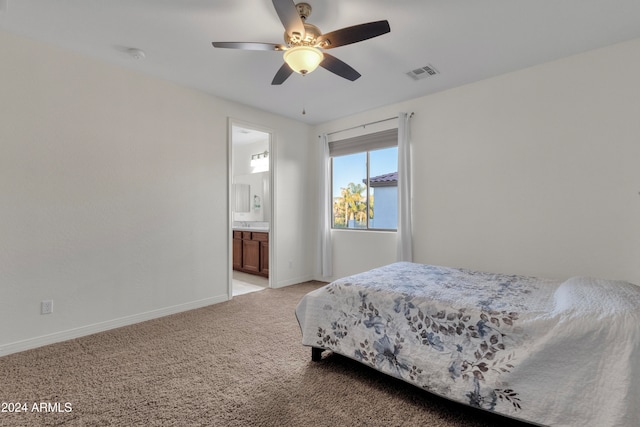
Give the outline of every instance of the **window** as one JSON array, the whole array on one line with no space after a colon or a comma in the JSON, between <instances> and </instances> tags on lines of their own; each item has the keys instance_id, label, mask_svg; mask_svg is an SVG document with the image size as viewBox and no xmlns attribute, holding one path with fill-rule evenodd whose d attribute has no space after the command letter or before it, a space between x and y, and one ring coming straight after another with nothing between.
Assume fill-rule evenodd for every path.
<instances>
[{"instance_id":1,"label":"window","mask_svg":"<svg viewBox=\"0 0 640 427\"><path fill-rule=\"evenodd\" d=\"M347 140L336 141L329 144L332 161L332 227L338 229L362 229L397 230L397 128Z\"/></svg>"}]
</instances>

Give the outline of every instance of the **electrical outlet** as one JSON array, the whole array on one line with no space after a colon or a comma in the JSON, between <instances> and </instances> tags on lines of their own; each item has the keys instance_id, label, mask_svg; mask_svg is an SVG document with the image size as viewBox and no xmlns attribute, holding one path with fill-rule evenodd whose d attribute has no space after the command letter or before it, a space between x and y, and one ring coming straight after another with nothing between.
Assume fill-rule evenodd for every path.
<instances>
[{"instance_id":1,"label":"electrical outlet","mask_svg":"<svg viewBox=\"0 0 640 427\"><path fill-rule=\"evenodd\" d=\"M41 302L41 313L42 315L47 314L51 314L53 311L53 300L45 300Z\"/></svg>"}]
</instances>

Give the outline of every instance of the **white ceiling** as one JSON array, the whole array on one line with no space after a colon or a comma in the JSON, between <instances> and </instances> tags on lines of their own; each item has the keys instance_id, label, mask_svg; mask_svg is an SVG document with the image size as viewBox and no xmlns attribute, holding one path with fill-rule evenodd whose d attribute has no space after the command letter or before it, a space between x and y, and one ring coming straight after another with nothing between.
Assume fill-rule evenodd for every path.
<instances>
[{"instance_id":1,"label":"white ceiling","mask_svg":"<svg viewBox=\"0 0 640 427\"><path fill-rule=\"evenodd\" d=\"M281 52L213 49L211 41L244 41L282 43L284 30L270 0L0 0L0 29L67 48L95 58L166 79L225 98L312 124L317 124L355 113L421 96L592 49L640 37L640 0L307 0L314 9L308 21L326 32L361 23L388 19L391 33L355 44L332 49L330 53L352 66L363 75L352 83L321 68L304 77L294 73L282 86L271 86L271 80L282 63ZM405 74L429 63L441 74L416 82ZM136 60L127 54L127 48L140 48L146 53L146 60Z\"/></svg>"},{"instance_id":2,"label":"white ceiling","mask_svg":"<svg viewBox=\"0 0 640 427\"><path fill-rule=\"evenodd\" d=\"M258 142L269 142L269 134L264 132L239 126L234 125L232 128L232 143L235 145L245 145L252 144Z\"/></svg>"}]
</instances>

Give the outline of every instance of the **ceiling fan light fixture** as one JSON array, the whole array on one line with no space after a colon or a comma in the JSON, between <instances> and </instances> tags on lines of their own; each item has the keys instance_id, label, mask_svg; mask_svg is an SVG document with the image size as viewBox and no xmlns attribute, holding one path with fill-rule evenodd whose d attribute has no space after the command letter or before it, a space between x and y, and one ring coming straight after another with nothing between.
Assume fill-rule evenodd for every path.
<instances>
[{"instance_id":1,"label":"ceiling fan light fixture","mask_svg":"<svg viewBox=\"0 0 640 427\"><path fill-rule=\"evenodd\" d=\"M296 46L289 49L284 52L284 60L293 71L303 75L307 74L315 70L322 61L324 57L322 53L319 49L309 46Z\"/></svg>"},{"instance_id":2,"label":"ceiling fan light fixture","mask_svg":"<svg viewBox=\"0 0 640 427\"><path fill-rule=\"evenodd\" d=\"M388 21L384 20L365 23L344 28L323 34L318 27L305 21L311 12L311 6L307 3L301 3L295 4L295 0L272 0L276 12L284 27L284 44L253 42L212 42L213 47L249 50L274 51L284 51L284 62L280 67L273 78L271 85L280 85L294 73L305 75L313 71L319 66L336 75L351 81L358 79L361 75L349 65L328 53L324 53L325 50L364 41L390 32L390 27Z\"/></svg>"}]
</instances>

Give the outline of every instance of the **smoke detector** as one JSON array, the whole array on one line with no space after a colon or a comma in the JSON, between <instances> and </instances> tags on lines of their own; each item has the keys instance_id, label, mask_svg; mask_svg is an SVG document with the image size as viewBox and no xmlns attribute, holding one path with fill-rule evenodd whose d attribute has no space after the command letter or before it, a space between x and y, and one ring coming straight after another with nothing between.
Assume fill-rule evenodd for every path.
<instances>
[{"instance_id":1,"label":"smoke detector","mask_svg":"<svg viewBox=\"0 0 640 427\"><path fill-rule=\"evenodd\" d=\"M137 60L142 60L146 58L145 52L140 49L134 48L129 48L128 50L127 48L127 53L133 58Z\"/></svg>"}]
</instances>

